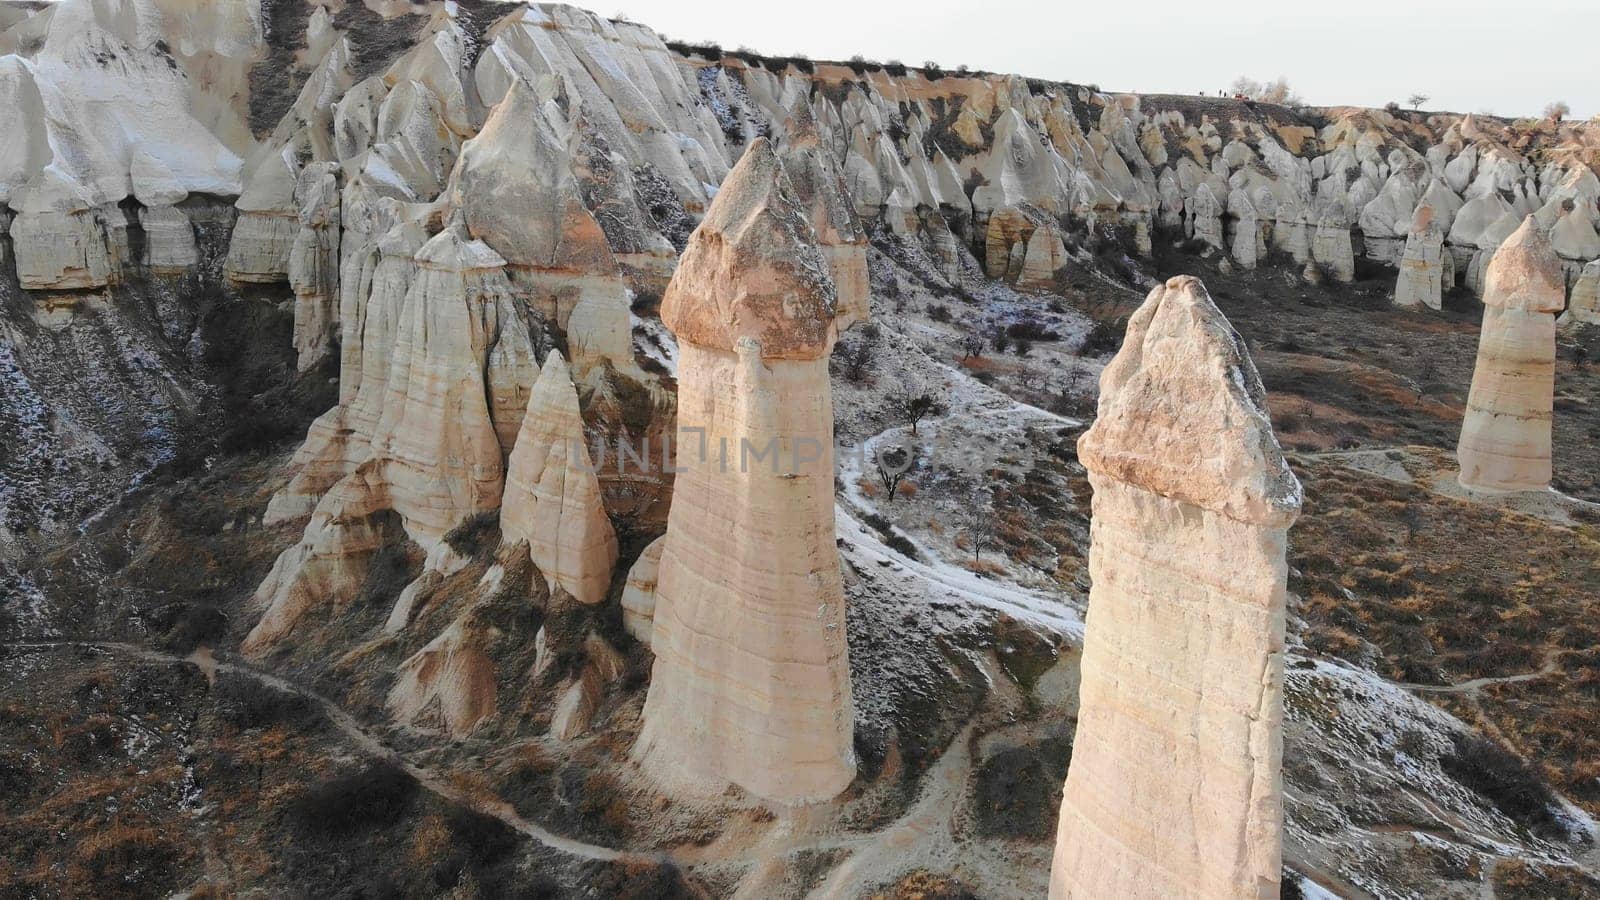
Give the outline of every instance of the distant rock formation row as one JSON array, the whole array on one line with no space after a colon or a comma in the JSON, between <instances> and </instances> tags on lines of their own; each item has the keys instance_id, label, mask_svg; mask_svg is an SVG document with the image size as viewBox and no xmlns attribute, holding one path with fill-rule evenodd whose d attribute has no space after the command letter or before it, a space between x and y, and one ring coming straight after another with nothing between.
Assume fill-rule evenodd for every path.
<instances>
[{"instance_id":1,"label":"distant rock formation row","mask_svg":"<svg viewBox=\"0 0 1600 900\"><path fill-rule=\"evenodd\" d=\"M843 179L848 205L868 225L922 241L941 259L954 239L976 248L989 274L1029 287L1048 283L1099 227L1119 232L1132 252L1148 253L1157 227L1178 230L1248 269L1278 251L1336 281L1350 280L1357 254L1394 265L1432 252L1410 246L1419 208L1426 206L1453 268L1480 293L1487 258L1529 213L1548 229L1571 286L1600 251L1600 180L1593 169L1600 132L1590 123L1521 125L1485 116L1427 115L1349 108L1295 111L1269 105L1168 96L1115 95L1010 76L704 58L672 51L651 29L556 4L511 8L491 22L474 20L456 4L412 5L415 40L375 59L360 27L320 6L304 23L288 22L284 9L253 3L219 4L202 14L125 1L62 0L0 32L0 92L21 113L0 147L0 203L14 214L15 263L24 286L41 291L104 287L132 264L168 271L193 264L186 204L199 197L235 198L238 219L226 269L239 283L295 282L306 321L300 331L309 364L338 333L315 248L350 259L336 231L373 236L367 214L379 197L411 205L462 192L476 204L468 229L506 259L514 287L535 272L568 274L552 304L564 329L573 305L602 288L585 280L613 268L660 287L670 275L677 251L732 164L755 137L767 135L779 149L811 143L823 151L820 177ZM528 234L512 233L489 193L519 189L502 174L535 162L541 178L573 183L588 215L552 208ZM288 42L298 73L272 73L281 83L304 82L277 125L253 120L252 69ZM342 203L303 171L332 164ZM826 216L813 221L827 246L852 246L862 235L828 233ZM140 260L125 234L136 226L147 233ZM489 128L507 133L470 149L466 145ZM602 235L610 260L585 254ZM518 113L492 117L509 98ZM336 204L351 221L333 224Z\"/></svg>"}]
</instances>

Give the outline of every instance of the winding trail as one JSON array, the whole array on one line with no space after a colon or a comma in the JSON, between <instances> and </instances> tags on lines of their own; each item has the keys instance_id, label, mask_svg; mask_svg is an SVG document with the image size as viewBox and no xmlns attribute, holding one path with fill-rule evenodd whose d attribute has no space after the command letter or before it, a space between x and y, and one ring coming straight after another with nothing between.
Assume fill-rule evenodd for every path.
<instances>
[{"instance_id":1,"label":"winding trail","mask_svg":"<svg viewBox=\"0 0 1600 900\"><path fill-rule=\"evenodd\" d=\"M1475 693L1481 688L1498 684L1510 684L1531 681L1546 677L1559 671L1556 659L1559 653L1551 652L1546 655L1543 665L1536 671L1506 676L1481 677L1450 685L1435 685L1415 683L1396 683L1396 686L1413 692L1454 694Z\"/></svg>"},{"instance_id":2,"label":"winding trail","mask_svg":"<svg viewBox=\"0 0 1600 900\"><path fill-rule=\"evenodd\" d=\"M466 793L429 768L414 763L369 732L354 716L329 698L284 678L231 658L206 654L203 660L119 642L76 641L47 642L0 644L0 649L16 652L48 652L79 649L120 655L151 663L195 665L208 673L226 672L300 697L314 703L339 732L368 757L393 763L413 777L425 790L445 800L491 816L534 841L558 852L589 861L660 864L672 861L669 854L622 851L558 835L521 816L505 801Z\"/></svg>"},{"instance_id":3,"label":"winding trail","mask_svg":"<svg viewBox=\"0 0 1600 900\"><path fill-rule=\"evenodd\" d=\"M895 528L924 559L915 559L888 546L862 519L880 508L865 496L860 486L866 460L875 458L880 442L897 434L911 437L909 426L893 426L864 440L856 452L841 455L838 479L843 486L836 500L837 532L857 545L852 552L889 565L929 584L930 594L940 590L950 599L963 599L989 609L1032 620L1082 643L1083 615L1061 595L1029 589L1008 579L985 578L943 560L939 553L902 528ZM1039 423L1073 425L1081 423L995 393L995 397L961 412L959 416L981 423L992 420L996 426ZM941 426L957 416L949 415L923 421L912 445L925 455L938 445Z\"/></svg>"},{"instance_id":4,"label":"winding trail","mask_svg":"<svg viewBox=\"0 0 1600 900\"><path fill-rule=\"evenodd\" d=\"M932 765L918 800L904 816L880 830L854 833L838 828L835 804L820 804L782 812L777 826L750 841L740 841L730 832L708 846L685 846L657 852L624 851L558 835L518 814L510 804L500 799L466 792L430 768L417 764L387 745L334 700L290 680L206 648L186 656L121 642L101 641L0 642L0 651L15 653L88 650L158 665L194 665L210 679L222 671L302 698L314 704L339 733L367 757L396 764L416 780L422 788L440 798L490 816L545 847L579 859L598 862L680 866L731 865L750 867L739 888L738 897L762 897L787 856L797 852L849 851L853 855L828 878L827 885L865 887L864 876L889 874L894 858L931 832L947 834L971 774L970 724ZM812 896L835 896L820 890Z\"/></svg>"}]
</instances>

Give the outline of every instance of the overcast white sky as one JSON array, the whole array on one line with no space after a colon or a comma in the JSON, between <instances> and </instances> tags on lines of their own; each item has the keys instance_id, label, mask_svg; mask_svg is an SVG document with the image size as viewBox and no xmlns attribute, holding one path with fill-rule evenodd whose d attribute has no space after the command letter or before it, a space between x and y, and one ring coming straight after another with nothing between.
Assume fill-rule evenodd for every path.
<instances>
[{"instance_id":1,"label":"overcast white sky","mask_svg":"<svg viewBox=\"0 0 1600 900\"><path fill-rule=\"evenodd\" d=\"M918 65L925 61L1099 85L1106 90L1192 93L1224 89L1240 74L1264 80L1284 75L1309 104L1379 106L1417 92L1431 95L1427 109L1537 116L1551 100L1566 100L1578 118L1600 114L1600 0L1496 0L1342 0L1311 3L1289 0L1112 0L1036 2L1017 0L792 0L780 3L751 0L604 0L621 5L596 5L601 0L575 0L607 17L619 13L675 39L716 42L730 49L743 44L762 53L844 59L854 55Z\"/></svg>"}]
</instances>

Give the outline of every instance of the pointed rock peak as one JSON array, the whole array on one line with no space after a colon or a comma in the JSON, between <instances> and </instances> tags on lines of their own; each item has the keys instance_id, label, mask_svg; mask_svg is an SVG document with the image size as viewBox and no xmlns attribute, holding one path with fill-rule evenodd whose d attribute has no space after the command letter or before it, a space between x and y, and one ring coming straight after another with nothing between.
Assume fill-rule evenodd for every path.
<instances>
[{"instance_id":1,"label":"pointed rock peak","mask_svg":"<svg viewBox=\"0 0 1600 900\"><path fill-rule=\"evenodd\" d=\"M1484 305L1535 312L1558 312L1565 306L1565 282L1562 264L1551 243L1549 233L1538 225L1534 217L1530 216L1500 246L1487 267L1485 279Z\"/></svg>"},{"instance_id":2,"label":"pointed rock peak","mask_svg":"<svg viewBox=\"0 0 1600 900\"><path fill-rule=\"evenodd\" d=\"M57 212L68 213L85 211L96 205L89 188L53 164L40 171L21 193L21 199L14 205L18 213L36 213Z\"/></svg>"},{"instance_id":3,"label":"pointed rock peak","mask_svg":"<svg viewBox=\"0 0 1600 900\"><path fill-rule=\"evenodd\" d=\"M817 359L829 353L835 333L836 291L815 233L768 139L757 139L725 179L702 223L694 232L662 300L662 320L681 339L706 347L731 351L742 338L756 341L764 358Z\"/></svg>"},{"instance_id":4,"label":"pointed rock peak","mask_svg":"<svg viewBox=\"0 0 1600 900\"><path fill-rule=\"evenodd\" d=\"M1129 321L1123 347L1103 372L1097 421L1079 441L1079 457L1087 469L1168 498L1193 504L1248 523L1285 525L1298 514L1302 496L1300 485L1291 472L1271 428L1262 383L1242 339L1211 300L1203 284L1192 276L1178 276L1153 290Z\"/></svg>"},{"instance_id":5,"label":"pointed rock peak","mask_svg":"<svg viewBox=\"0 0 1600 900\"><path fill-rule=\"evenodd\" d=\"M530 394L529 411L546 411L557 408L569 408L573 415L579 415L579 404L569 365L560 351L553 349L548 354ZM534 420L535 416L527 416L524 423Z\"/></svg>"},{"instance_id":6,"label":"pointed rock peak","mask_svg":"<svg viewBox=\"0 0 1600 900\"><path fill-rule=\"evenodd\" d=\"M542 117L540 109L542 102L539 92L533 84L523 77L514 77L500 102L493 108L484 127L486 131L498 123L523 120L532 117Z\"/></svg>"},{"instance_id":7,"label":"pointed rock peak","mask_svg":"<svg viewBox=\"0 0 1600 900\"><path fill-rule=\"evenodd\" d=\"M791 147L800 147L816 145L820 140L816 118L808 98L802 94L795 97L788 110L784 125L785 143Z\"/></svg>"},{"instance_id":8,"label":"pointed rock peak","mask_svg":"<svg viewBox=\"0 0 1600 900\"><path fill-rule=\"evenodd\" d=\"M505 260L484 242L468 238L465 229L460 223L459 217L453 217L452 221L441 231L423 245L416 255L418 264L428 268L459 272L499 268L505 265Z\"/></svg>"},{"instance_id":9,"label":"pointed rock peak","mask_svg":"<svg viewBox=\"0 0 1600 900\"><path fill-rule=\"evenodd\" d=\"M1488 251L1495 251L1514 234L1518 231L1523 224L1523 218L1512 209L1508 207L1487 226L1477 241L1477 245L1480 249Z\"/></svg>"}]
</instances>

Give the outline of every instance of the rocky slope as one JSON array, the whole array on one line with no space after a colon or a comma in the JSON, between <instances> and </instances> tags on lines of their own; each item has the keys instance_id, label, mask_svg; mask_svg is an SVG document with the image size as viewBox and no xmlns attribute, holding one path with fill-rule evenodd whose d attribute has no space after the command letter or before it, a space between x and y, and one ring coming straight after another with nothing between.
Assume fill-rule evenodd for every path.
<instances>
[{"instance_id":1,"label":"rocky slope","mask_svg":"<svg viewBox=\"0 0 1600 900\"><path fill-rule=\"evenodd\" d=\"M663 893L849 896L894 883L922 868L989 896L1039 896L1076 705L1088 485L1067 443L1120 311L1174 264L1207 271L1240 331L1280 348L1260 358L1268 388L1351 393L1314 399L1336 429L1388 428L1365 444L1434 443L1428 381L1411 363L1309 357L1275 316L1307 314L1363 348L1400 333L1407 355L1443 368L1495 251L1530 214L1549 237L1573 300L1565 341L1580 341L1600 245L1596 125L1124 95L1012 76L770 59L665 43L651 28L553 4L65 0L0 6L0 90L21 113L0 146L0 427L0 625L8 642L145 640L250 657L227 665L313 691L340 729L277 713L176 723L216 760L252 752L329 777L341 744L378 731L407 768L389 781L431 852L470 842L471 828L428 804L476 808L515 835L491 864L396 869L404 893L492 890L507 871L552 873L557 888L611 893L623 868ZM679 386L713 335L664 330L656 303L729 170L757 142L781 159L835 291L837 328L862 319L834 358L838 434L869 447L908 437L901 411L931 393L922 428L951 438L963 458L914 459L911 482L882 485L873 460L842 461L837 495L858 777L839 799L774 816L746 798L674 804L627 759L640 725L656 595L673 564L664 544ZM1517 780L1525 770L1592 766L1592 747L1519 738L1516 715L1437 707L1395 685L1383 653L1430 660L1450 639L1389 645L1382 627L1291 619L1286 731L1288 879L1355 896L1451 895L1558 882L1593 892L1593 828L1582 810ZM168 849L148 885L315 890L325 858L312 839L291 858L226 869L227 827L263 843L306 817L227 806L242 777L217 763L202 780L219 806L193 814L149 800L145 840ZM38 791L48 669L75 679L73 660L9 645L18 709L0 770ZM1557 468L1580 462L1592 417L1581 393L1555 404ZM1555 546L1586 546L1585 505L1568 502L1526 527ZM992 483L1003 538L962 522L962 484ZM41 846L3 879L47 894L66 866ZM1423 281L1395 298L1424 309L1384 320L1395 264ZM368 838L361 817L346 837L383 867L407 851ZM1514 745L1509 760L1471 755L1476 728ZM1549 674L1590 671L1575 647L1551 652ZM1457 500L1425 490L1407 501L1422 516ZM1589 814L1600 810L1581 777L1563 783ZM429 772L447 767L474 784L446 791ZM214 837L210 849L181 849L188 829ZM1357 584L1345 602L1393 601ZM1399 491L1389 469L1364 491ZM60 827L43 813L26 833Z\"/></svg>"}]
</instances>

